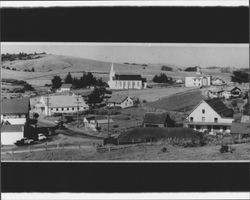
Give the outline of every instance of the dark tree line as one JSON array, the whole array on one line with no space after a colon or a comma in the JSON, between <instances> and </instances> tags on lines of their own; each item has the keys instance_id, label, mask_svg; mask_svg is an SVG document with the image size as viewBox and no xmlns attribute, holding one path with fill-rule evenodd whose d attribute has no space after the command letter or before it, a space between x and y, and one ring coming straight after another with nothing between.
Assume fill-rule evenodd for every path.
<instances>
[{"instance_id":1,"label":"dark tree line","mask_svg":"<svg viewBox=\"0 0 250 200\"><path fill-rule=\"evenodd\" d=\"M96 79L91 72L85 73L79 78L75 77L72 77L70 71L65 78L64 81L64 83L71 84L74 89L84 88L88 88L92 86L97 87L106 87L108 86L106 82L105 82L100 78L101 79ZM52 89L56 89L60 88L62 84L62 79L59 77L61 76L54 76L52 80Z\"/></svg>"},{"instance_id":2,"label":"dark tree line","mask_svg":"<svg viewBox=\"0 0 250 200\"><path fill-rule=\"evenodd\" d=\"M248 83L249 81L249 73L242 71L233 71L233 75L231 76L231 80L234 82L241 83L239 84L244 83Z\"/></svg>"},{"instance_id":3,"label":"dark tree line","mask_svg":"<svg viewBox=\"0 0 250 200\"><path fill-rule=\"evenodd\" d=\"M196 66L194 67L188 67L183 71L192 72L196 72L198 67Z\"/></svg>"},{"instance_id":4,"label":"dark tree line","mask_svg":"<svg viewBox=\"0 0 250 200\"><path fill-rule=\"evenodd\" d=\"M172 77L167 77L167 75L163 73L160 73L160 75L155 75L152 80L154 81L152 82L159 83L173 83L173 81Z\"/></svg>"},{"instance_id":5,"label":"dark tree line","mask_svg":"<svg viewBox=\"0 0 250 200\"><path fill-rule=\"evenodd\" d=\"M7 53L5 54L1 54L1 57L2 61L9 61L20 60L35 59L39 57L33 57L33 56L46 54L45 52L39 53L36 52L27 54L28 53L21 52L17 54L11 54Z\"/></svg>"},{"instance_id":6,"label":"dark tree line","mask_svg":"<svg viewBox=\"0 0 250 200\"><path fill-rule=\"evenodd\" d=\"M168 66L162 66L161 69L163 71L173 71L173 68Z\"/></svg>"}]
</instances>

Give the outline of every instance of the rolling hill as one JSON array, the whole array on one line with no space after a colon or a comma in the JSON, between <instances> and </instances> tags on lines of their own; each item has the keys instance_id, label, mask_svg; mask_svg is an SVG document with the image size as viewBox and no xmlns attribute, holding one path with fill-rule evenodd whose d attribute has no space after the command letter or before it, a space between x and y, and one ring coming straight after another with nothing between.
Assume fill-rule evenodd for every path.
<instances>
[{"instance_id":1,"label":"rolling hill","mask_svg":"<svg viewBox=\"0 0 250 200\"><path fill-rule=\"evenodd\" d=\"M108 80L108 74L110 69L111 63L107 62L75 57L50 54L45 54L36 59L7 61L2 62L2 66L6 66L4 70L2 67L2 78L10 78L27 81L28 83L41 86L47 83L50 83L53 76L58 75L64 79L67 73L71 72L73 76L77 77L81 76L83 71L90 72L94 73L95 76L103 78L104 82ZM176 79L184 79L185 76L194 74L194 72L186 72L182 70L182 67L171 64L164 63L152 64L139 64L129 63L125 64L119 63L114 63L114 68L116 72L121 73L133 73L140 74L145 77L146 77L148 81L152 80L153 76L160 73L164 73ZM222 73L217 69L209 70L205 69L211 73L222 75ZM163 66L168 66L174 69L172 71L162 71L161 68ZM34 68L34 72L30 72L32 68ZM230 76L230 74L226 74L226 76ZM12 70L14 67L16 70ZM6 69L7 67L11 69Z\"/></svg>"}]
</instances>

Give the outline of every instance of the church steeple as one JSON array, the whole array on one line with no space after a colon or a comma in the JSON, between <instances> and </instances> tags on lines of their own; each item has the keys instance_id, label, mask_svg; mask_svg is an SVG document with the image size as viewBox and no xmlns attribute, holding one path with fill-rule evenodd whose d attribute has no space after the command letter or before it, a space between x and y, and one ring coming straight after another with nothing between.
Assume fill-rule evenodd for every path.
<instances>
[{"instance_id":1,"label":"church steeple","mask_svg":"<svg viewBox=\"0 0 250 200\"><path fill-rule=\"evenodd\" d=\"M110 81L112 81L114 76L115 76L115 73L113 67L113 63L111 64L110 75L109 73L110 78L109 76Z\"/></svg>"}]
</instances>

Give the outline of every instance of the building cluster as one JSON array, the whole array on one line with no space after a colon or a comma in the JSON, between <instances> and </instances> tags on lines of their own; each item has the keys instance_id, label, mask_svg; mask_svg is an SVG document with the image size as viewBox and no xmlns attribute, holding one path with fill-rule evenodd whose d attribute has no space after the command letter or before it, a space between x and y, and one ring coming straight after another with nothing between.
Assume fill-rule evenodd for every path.
<instances>
[{"instance_id":1,"label":"building cluster","mask_svg":"<svg viewBox=\"0 0 250 200\"><path fill-rule=\"evenodd\" d=\"M239 121L235 121L234 115L234 111L230 109L223 103L222 99L238 98L242 96L242 92L240 88L227 86L224 81L217 79L212 79L212 76L202 74L200 70L193 76L185 77L185 86L200 88L204 87L208 88L207 93L207 99L203 100L193 108L193 109L188 115L185 122L183 124L183 128L189 128L210 134L222 133L220 134L237 134L238 138L250 133L249 120L249 116L243 116ZM10 99L5 99L2 101L1 122L1 144L8 145L13 145L16 141L29 136L29 132L25 131L27 122L36 112L40 116L52 116L58 114L71 114L88 111L90 107L86 102L86 96L72 93L72 84L62 84L61 88L56 91L56 93L28 98ZM136 74L119 74L115 72L112 64L110 71L108 85L111 90L143 89L147 88L147 80L140 75ZM143 128L152 127L166 128L169 127L175 127L176 123L167 112L147 112L144 117L141 125ZM108 109L117 108L124 109L135 106L136 102L135 98L130 96L129 93L125 94L120 94L115 92L103 103ZM102 124L107 124L115 122L107 116L86 115L82 118L84 126L92 130L97 131ZM35 127L37 132L42 131L48 131L51 127L55 127L55 123L54 125L40 119Z\"/></svg>"}]
</instances>

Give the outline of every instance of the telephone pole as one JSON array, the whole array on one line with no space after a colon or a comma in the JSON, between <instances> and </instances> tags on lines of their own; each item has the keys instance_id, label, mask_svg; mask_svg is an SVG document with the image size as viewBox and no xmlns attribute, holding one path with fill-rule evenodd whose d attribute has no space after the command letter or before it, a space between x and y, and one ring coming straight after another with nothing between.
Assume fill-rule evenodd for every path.
<instances>
[{"instance_id":1,"label":"telephone pole","mask_svg":"<svg viewBox=\"0 0 250 200\"><path fill-rule=\"evenodd\" d=\"M76 100L77 108L77 127L79 127L79 106L81 102L79 101L80 97L81 96L77 94L76 97L77 102Z\"/></svg>"},{"instance_id":2,"label":"telephone pole","mask_svg":"<svg viewBox=\"0 0 250 200\"><path fill-rule=\"evenodd\" d=\"M49 92L48 90L46 99L47 103L47 116L51 115L50 114L49 107L50 109L50 101Z\"/></svg>"}]
</instances>

